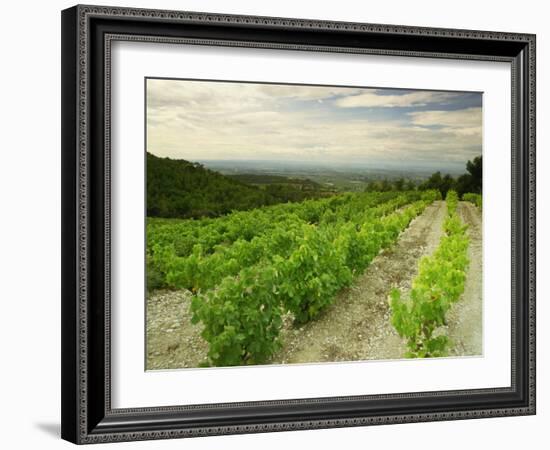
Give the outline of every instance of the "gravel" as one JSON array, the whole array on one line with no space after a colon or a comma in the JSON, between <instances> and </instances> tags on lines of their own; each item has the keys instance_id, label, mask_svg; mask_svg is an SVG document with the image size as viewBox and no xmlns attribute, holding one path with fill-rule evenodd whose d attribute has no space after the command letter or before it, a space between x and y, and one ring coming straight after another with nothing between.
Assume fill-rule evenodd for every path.
<instances>
[{"instance_id":1,"label":"gravel","mask_svg":"<svg viewBox=\"0 0 550 450\"><path fill-rule=\"evenodd\" d=\"M206 356L208 349L208 344L200 335L203 327L199 324L195 325L191 324L190 303L192 294L184 289L179 291L157 291L147 299L147 338L146 343L147 353L146 370L197 367L206 361Z\"/></svg>"}]
</instances>

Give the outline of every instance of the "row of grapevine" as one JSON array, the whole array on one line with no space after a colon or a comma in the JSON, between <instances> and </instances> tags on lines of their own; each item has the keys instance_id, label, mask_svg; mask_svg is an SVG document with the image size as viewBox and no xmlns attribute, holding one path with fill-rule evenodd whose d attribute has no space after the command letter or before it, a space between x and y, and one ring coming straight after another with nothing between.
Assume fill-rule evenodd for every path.
<instances>
[{"instance_id":1,"label":"row of grapevine","mask_svg":"<svg viewBox=\"0 0 550 450\"><path fill-rule=\"evenodd\" d=\"M272 205L248 211L237 211L219 218L187 219L176 219L148 218L147 229L148 248L152 248L157 244L162 246L173 245L177 256L186 256L191 254L194 246L200 244L205 252L212 252L217 245L227 245L239 239L249 240L256 236L268 233L274 228L286 225L287 220L293 220L297 219L310 223L318 223L326 213L334 212L338 209L358 201L372 203L368 206L387 201L400 194L395 192L360 195L348 193L318 200L308 200L301 202Z\"/></svg>"},{"instance_id":2,"label":"row of grapevine","mask_svg":"<svg viewBox=\"0 0 550 450\"><path fill-rule=\"evenodd\" d=\"M413 283L408 300L402 300L400 290L393 289L390 296L390 304L392 311L391 322L401 337L407 339L407 357L434 357L447 355L449 340L442 327L446 322L446 315L452 304L458 300L463 292L467 269L469 262L467 254L469 239L467 235L467 225L464 225L456 213L458 198L456 192L449 191L446 199L448 210L448 215L443 225L444 233L439 245L433 255L422 258L419 264L419 272Z\"/></svg>"},{"instance_id":3,"label":"row of grapevine","mask_svg":"<svg viewBox=\"0 0 550 450\"><path fill-rule=\"evenodd\" d=\"M299 238L303 236L311 225L298 219L294 214L294 220L288 220L285 224L272 230L270 234L264 234L255 237L248 241L240 239L230 245L218 246L212 254L204 252L201 244L196 244L193 248L193 253L186 257L178 257L174 251L165 250L165 253L157 250L154 255L161 255L161 259L157 263L166 275L166 284L171 287L188 289L194 292L214 288L223 278L237 274L242 267L249 267L258 263L270 261L276 256L288 257L295 246ZM401 195L389 201L371 208L361 209L356 208L355 202L349 202L353 207L347 212L338 210L329 217L324 217L318 228L330 227L335 232L345 224L363 222L369 217L380 217L405 205L420 196L416 192L408 195ZM342 207L348 209L347 204Z\"/></svg>"},{"instance_id":4,"label":"row of grapevine","mask_svg":"<svg viewBox=\"0 0 550 450\"><path fill-rule=\"evenodd\" d=\"M481 210L482 208L482 195L480 194L470 193L466 193L462 195L462 200L470 202L474 204Z\"/></svg>"},{"instance_id":5,"label":"row of grapevine","mask_svg":"<svg viewBox=\"0 0 550 450\"><path fill-rule=\"evenodd\" d=\"M318 201L308 201L297 204L279 205L246 212L239 212L218 220L223 224L219 225L211 218L205 225L207 231L195 230L197 221L190 220L184 221L152 221L147 230L147 261L148 285L152 287L184 288L194 291L213 288L226 276L235 275L241 267L256 264L263 258L287 254L292 248L296 238L302 234L304 225L313 223L322 226L338 226L343 222L354 220L358 215L369 214L382 215L421 197L417 191L406 193L388 193L348 194ZM152 280L154 274L158 279Z\"/></svg>"},{"instance_id":6,"label":"row of grapevine","mask_svg":"<svg viewBox=\"0 0 550 450\"><path fill-rule=\"evenodd\" d=\"M209 344L208 363L218 366L225 366L263 363L280 347L278 337L282 324L281 315L287 311L291 312L298 324L311 320L332 303L338 291L352 282L354 275L362 272L380 251L394 242L402 230L436 198L436 192L431 192L409 206L396 211L385 210L385 215L374 214L367 211L358 211L347 221L334 226L303 224L300 233L296 235L290 252L262 260L256 265L241 268L236 275L223 278L215 288L201 292L192 299L193 322L204 324L203 336Z\"/></svg>"}]
</instances>

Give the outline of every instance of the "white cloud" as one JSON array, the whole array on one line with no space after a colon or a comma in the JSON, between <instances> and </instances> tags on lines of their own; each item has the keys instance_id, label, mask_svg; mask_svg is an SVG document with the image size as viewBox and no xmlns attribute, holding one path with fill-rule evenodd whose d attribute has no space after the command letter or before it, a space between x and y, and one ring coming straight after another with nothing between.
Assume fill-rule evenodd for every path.
<instances>
[{"instance_id":1,"label":"white cloud","mask_svg":"<svg viewBox=\"0 0 550 450\"><path fill-rule=\"evenodd\" d=\"M337 107L346 108L369 107L369 108L382 107L391 108L398 107L424 106L435 103L445 103L457 95L452 93L424 91L412 92L396 95L383 95L380 90L370 90L357 95L347 96L339 99L335 102Z\"/></svg>"},{"instance_id":2,"label":"white cloud","mask_svg":"<svg viewBox=\"0 0 550 450\"><path fill-rule=\"evenodd\" d=\"M413 124L421 126L440 126L458 129L462 128L466 129L477 128L481 129L482 119L482 112L480 107L473 107L459 110L445 111L419 111L407 113L410 118Z\"/></svg>"},{"instance_id":3,"label":"white cloud","mask_svg":"<svg viewBox=\"0 0 550 450\"><path fill-rule=\"evenodd\" d=\"M266 84L262 85L259 85L259 91L271 97L291 99L313 100L322 102L325 99L340 95L353 95L362 91L359 89L334 87L316 86L306 86L308 87L293 85L277 85Z\"/></svg>"},{"instance_id":4,"label":"white cloud","mask_svg":"<svg viewBox=\"0 0 550 450\"><path fill-rule=\"evenodd\" d=\"M362 115L337 116L334 104L348 98L365 97L370 91L342 88L263 85L257 84L148 80L147 101L148 105L147 128L148 150L158 155L191 160L205 159L286 159L291 160L356 161L383 160L400 161L429 160L449 160L464 161L479 154L481 150L481 108L474 108L470 110L413 112L395 119L369 121ZM452 101L448 93L415 92L403 95L373 95L397 104L434 101L434 95L439 95L441 101ZM435 128L425 128L430 125L440 125ZM304 100L310 107L303 108Z\"/></svg>"}]
</instances>

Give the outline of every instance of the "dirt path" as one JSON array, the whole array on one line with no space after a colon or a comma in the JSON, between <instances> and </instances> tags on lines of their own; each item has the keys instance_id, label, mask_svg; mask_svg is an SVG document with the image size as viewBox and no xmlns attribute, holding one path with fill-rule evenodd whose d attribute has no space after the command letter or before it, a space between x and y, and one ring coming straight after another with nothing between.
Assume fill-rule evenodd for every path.
<instances>
[{"instance_id":1,"label":"dirt path","mask_svg":"<svg viewBox=\"0 0 550 450\"><path fill-rule=\"evenodd\" d=\"M470 263L467 274L464 293L458 302L453 305L448 315L448 328L449 336L453 344L450 353L455 356L476 355L482 355L482 220L481 213L476 206L468 202L460 202L458 206L458 212L464 222L469 225L468 234L470 238L468 253Z\"/></svg>"},{"instance_id":2,"label":"dirt path","mask_svg":"<svg viewBox=\"0 0 550 450\"><path fill-rule=\"evenodd\" d=\"M352 287L341 292L332 306L316 320L307 324L300 329L286 328L282 335L283 349L273 357L272 363L294 363L380 359L395 359L403 356L404 345L390 323L390 311L387 299L390 290L395 287L405 290L410 289L412 280L416 276L419 257L433 253L438 244L442 233L442 223L446 214L445 202L435 202L410 224L393 247L381 253L371 264L363 275L356 279Z\"/></svg>"},{"instance_id":3,"label":"dirt path","mask_svg":"<svg viewBox=\"0 0 550 450\"><path fill-rule=\"evenodd\" d=\"M197 367L205 360L209 345L199 336L202 329L200 324L194 325L191 322L190 306L191 292L184 290L177 291L158 291L147 300L147 362L146 366L148 370L157 369L166 369L190 367Z\"/></svg>"}]
</instances>

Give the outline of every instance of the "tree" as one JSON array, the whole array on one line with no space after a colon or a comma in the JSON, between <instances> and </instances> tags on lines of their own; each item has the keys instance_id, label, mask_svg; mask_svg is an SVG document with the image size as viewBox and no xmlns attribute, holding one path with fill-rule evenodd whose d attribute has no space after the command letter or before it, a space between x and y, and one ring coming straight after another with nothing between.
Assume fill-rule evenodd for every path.
<instances>
[{"instance_id":1,"label":"tree","mask_svg":"<svg viewBox=\"0 0 550 450\"><path fill-rule=\"evenodd\" d=\"M365 192L375 192L380 190L379 185L379 183L375 181L370 181L365 188Z\"/></svg>"},{"instance_id":2,"label":"tree","mask_svg":"<svg viewBox=\"0 0 550 450\"><path fill-rule=\"evenodd\" d=\"M472 183L472 178L470 174L464 174L460 176L459 176L456 181L456 185L455 189L457 193L461 198L464 193L472 192L475 192L475 190Z\"/></svg>"},{"instance_id":3,"label":"tree","mask_svg":"<svg viewBox=\"0 0 550 450\"><path fill-rule=\"evenodd\" d=\"M442 198L446 198L447 192L452 189L453 189L455 184L455 180L448 174L447 174L441 179L441 184L439 188L440 192L441 192Z\"/></svg>"},{"instance_id":4,"label":"tree","mask_svg":"<svg viewBox=\"0 0 550 450\"><path fill-rule=\"evenodd\" d=\"M482 156L478 156L471 161L467 161L466 168L469 173L471 177L471 185L473 190L469 191L476 193L481 193L482 189Z\"/></svg>"},{"instance_id":5,"label":"tree","mask_svg":"<svg viewBox=\"0 0 550 450\"><path fill-rule=\"evenodd\" d=\"M422 183L419 187L419 189L424 190L439 190L443 198L445 198L448 190L454 188L454 179L448 174L442 177L441 172L438 171L432 174L429 179Z\"/></svg>"},{"instance_id":6,"label":"tree","mask_svg":"<svg viewBox=\"0 0 550 450\"><path fill-rule=\"evenodd\" d=\"M408 191L412 190L416 190L416 185L412 180L408 180L405 185L405 190L409 190Z\"/></svg>"},{"instance_id":7,"label":"tree","mask_svg":"<svg viewBox=\"0 0 550 450\"><path fill-rule=\"evenodd\" d=\"M383 179L380 184L380 191L385 192L391 191L392 189L392 185L387 179Z\"/></svg>"},{"instance_id":8,"label":"tree","mask_svg":"<svg viewBox=\"0 0 550 450\"><path fill-rule=\"evenodd\" d=\"M450 189L456 190L458 195L461 197L464 193L481 193L482 189L482 157L478 156L472 160L467 161L466 166L467 173L461 175L455 180L451 175L447 174L443 176L439 171L434 173L418 187L421 190L425 190L436 189L440 191L443 198L445 198L447 193Z\"/></svg>"},{"instance_id":9,"label":"tree","mask_svg":"<svg viewBox=\"0 0 550 450\"><path fill-rule=\"evenodd\" d=\"M456 191L461 196L466 193L476 193L480 194L482 191L482 157L478 156L471 161L467 161L466 167L467 173L464 174L458 177L456 181Z\"/></svg>"},{"instance_id":10,"label":"tree","mask_svg":"<svg viewBox=\"0 0 550 450\"><path fill-rule=\"evenodd\" d=\"M395 190L400 191L404 191L405 181L403 178L399 178L394 182Z\"/></svg>"}]
</instances>

